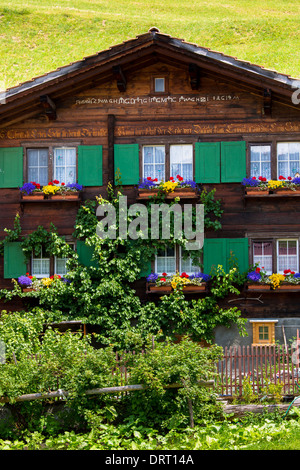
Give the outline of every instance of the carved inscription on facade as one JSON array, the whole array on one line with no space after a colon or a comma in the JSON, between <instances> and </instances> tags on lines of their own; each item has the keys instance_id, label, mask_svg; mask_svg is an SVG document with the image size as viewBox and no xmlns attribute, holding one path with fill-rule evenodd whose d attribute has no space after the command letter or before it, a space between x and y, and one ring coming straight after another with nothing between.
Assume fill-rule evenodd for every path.
<instances>
[{"instance_id":1,"label":"carved inscription on facade","mask_svg":"<svg viewBox=\"0 0 300 470\"><path fill-rule=\"evenodd\" d=\"M245 134L270 133L274 134L281 133L300 133L300 122L272 122L230 123L225 124L219 123L189 123L168 124L160 123L156 124L155 122L147 123L139 122L135 124L131 123L127 125L116 125L115 132L115 137L146 136L199 135L232 134ZM33 140L37 141L45 139L59 139L95 137L107 137L107 129L104 127L87 127L65 128L43 128L23 129L19 128L7 129L0 129L0 140Z\"/></svg>"},{"instance_id":2,"label":"carved inscription on facade","mask_svg":"<svg viewBox=\"0 0 300 470\"><path fill-rule=\"evenodd\" d=\"M173 104L177 103L181 104L188 103L198 104L210 102L223 101L231 101L240 100L239 96L232 94L227 94L208 95L172 95L164 96L122 97L118 97L114 98L110 97L93 97L75 98L75 105L110 105L127 106L157 104Z\"/></svg>"}]
</instances>

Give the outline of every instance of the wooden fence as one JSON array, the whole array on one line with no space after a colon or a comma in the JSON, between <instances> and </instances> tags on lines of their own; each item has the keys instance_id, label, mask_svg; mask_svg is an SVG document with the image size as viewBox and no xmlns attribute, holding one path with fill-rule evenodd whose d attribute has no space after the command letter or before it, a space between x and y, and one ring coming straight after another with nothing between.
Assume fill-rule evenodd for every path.
<instances>
[{"instance_id":1,"label":"wooden fence","mask_svg":"<svg viewBox=\"0 0 300 470\"><path fill-rule=\"evenodd\" d=\"M246 389L256 395L262 396L273 390L280 390L282 395L300 395L300 391L298 384L300 385L299 350L300 344L298 340L291 346L283 345L261 346L225 347L223 359L216 365L218 374L217 373L216 388L222 396L233 397L238 397L246 394Z\"/></svg>"}]
</instances>

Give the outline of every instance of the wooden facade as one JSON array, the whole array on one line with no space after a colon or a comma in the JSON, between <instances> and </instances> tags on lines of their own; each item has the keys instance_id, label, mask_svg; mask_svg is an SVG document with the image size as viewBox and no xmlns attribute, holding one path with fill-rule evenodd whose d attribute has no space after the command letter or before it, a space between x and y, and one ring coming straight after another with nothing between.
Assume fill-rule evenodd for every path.
<instances>
[{"instance_id":1,"label":"wooden facade","mask_svg":"<svg viewBox=\"0 0 300 470\"><path fill-rule=\"evenodd\" d=\"M30 233L40 225L47 228L52 221L61 235L72 237L79 202L59 201L21 202L18 187L28 181L28 150L45 149L48 160L48 180L53 180L54 148L74 148L76 156L76 181L84 185L82 201L100 194L105 196L108 182L114 181L116 167L123 169L123 187L129 203L137 202L137 182L143 175L143 146L163 146L165 153L165 178L170 177L170 148L175 145L191 145L193 150L193 176L201 188L216 189L216 198L221 200L223 212L220 231L205 233L206 240L217 240L215 254L217 263L221 247L218 240L246 240L245 265L253 263L253 241L271 241L273 252L273 263L276 263L276 240L297 240L297 267L300 261L300 195L271 194L267 197L247 197L241 182L242 178L251 175L251 145L268 146L270 153L270 179L278 180L278 143L300 143L300 106L292 102L292 95L296 88L297 81L285 75L214 52L166 35L153 28L148 33L8 90L1 96L0 115L0 237L5 237L4 228L12 228L15 214L20 211L23 235ZM263 303L255 300L260 294L245 292L234 303L247 318L300 317L299 306L300 292L263 292ZM0 259L0 288L10 287L11 279L5 275L4 262ZM155 84L162 85L157 79L163 79L164 89L156 91ZM144 283L138 287L146 299ZM209 268L211 260L204 260L204 267ZM11 170L11 179L5 179ZM8 162L13 162L12 171Z\"/></svg>"}]
</instances>

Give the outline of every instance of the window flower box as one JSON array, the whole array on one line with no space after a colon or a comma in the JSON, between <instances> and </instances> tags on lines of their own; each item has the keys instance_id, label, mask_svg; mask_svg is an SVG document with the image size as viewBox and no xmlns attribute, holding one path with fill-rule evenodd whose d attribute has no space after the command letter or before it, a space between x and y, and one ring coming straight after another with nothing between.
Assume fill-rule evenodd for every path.
<instances>
[{"instance_id":1,"label":"window flower box","mask_svg":"<svg viewBox=\"0 0 300 470\"><path fill-rule=\"evenodd\" d=\"M290 195L295 195L300 194L300 178L296 177L293 178L291 177L286 178L282 176L279 176L278 180L271 180L267 181L267 179L261 176L258 178L254 177L250 178L243 178L242 184L245 189L245 194L248 196L265 196L269 194Z\"/></svg>"},{"instance_id":2,"label":"window flower box","mask_svg":"<svg viewBox=\"0 0 300 470\"><path fill-rule=\"evenodd\" d=\"M197 293L206 292L209 280L210 280L211 276L205 274L200 272L195 274L189 275L185 272L180 275L179 273L168 276L165 272L161 277L156 273L151 273L147 278L147 292L164 293L169 293L174 290L178 287L181 288L183 293Z\"/></svg>"},{"instance_id":3,"label":"window flower box","mask_svg":"<svg viewBox=\"0 0 300 470\"><path fill-rule=\"evenodd\" d=\"M138 187L138 199L148 199L152 197L163 196L167 199L184 198L188 199L192 199L197 198L198 190L197 184L194 181L188 180L185 181L180 175L177 175L177 182L172 176L169 181L163 182L162 180L159 184L157 179L153 179L150 177L144 178L140 183Z\"/></svg>"},{"instance_id":4,"label":"window flower box","mask_svg":"<svg viewBox=\"0 0 300 470\"><path fill-rule=\"evenodd\" d=\"M75 200L79 200L80 196L80 192L83 188L83 186L76 183L69 183L66 185L62 181L61 185L57 180L52 181L54 182L50 182L45 186L43 187L43 191L47 198L53 200L68 200L70 201Z\"/></svg>"},{"instance_id":5,"label":"window flower box","mask_svg":"<svg viewBox=\"0 0 300 470\"><path fill-rule=\"evenodd\" d=\"M254 271L248 273L247 278L247 285L246 283L247 290L300 290L300 273L296 273L288 269L284 270L283 274L278 273L274 273L268 276L261 268L257 267Z\"/></svg>"},{"instance_id":6,"label":"window flower box","mask_svg":"<svg viewBox=\"0 0 300 470\"><path fill-rule=\"evenodd\" d=\"M23 201L31 201L40 200L44 199L44 194L41 188L40 184L33 182L28 182L30 183L25 183L22 187L18 188L20 189L20 194L22 202Z\"/></svg>"}]
</instances>

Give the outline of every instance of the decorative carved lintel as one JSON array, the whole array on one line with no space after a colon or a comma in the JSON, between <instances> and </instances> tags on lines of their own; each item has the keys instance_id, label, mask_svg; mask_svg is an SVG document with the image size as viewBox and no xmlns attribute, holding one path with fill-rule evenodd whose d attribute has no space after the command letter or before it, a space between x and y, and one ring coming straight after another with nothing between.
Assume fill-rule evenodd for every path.
<instances>
[{"instance_id":1,"label":"decorative carved lintel","mask_svg":"<svg viewBox=\"0 0 300 470\"><path fill-rule=\"evenodd\" d=\"M126 78L121 67L119 66L114 66L113 69L113 73L115 80L116 78L118 90L121 92L125 92L127 83Z\"/></svg>"},{"instance_id":2,"label":"decorative carved lintel","mask_svg":"<svg viewBox=\"0 0 300 470\"><path fill-rule=\"evenodd\" d=\"M43 108L46 115L49 119L50 120L56 120L56 105L48 95L44 95L40 96L40 102Z\"/></svg>"}]
</instances>

